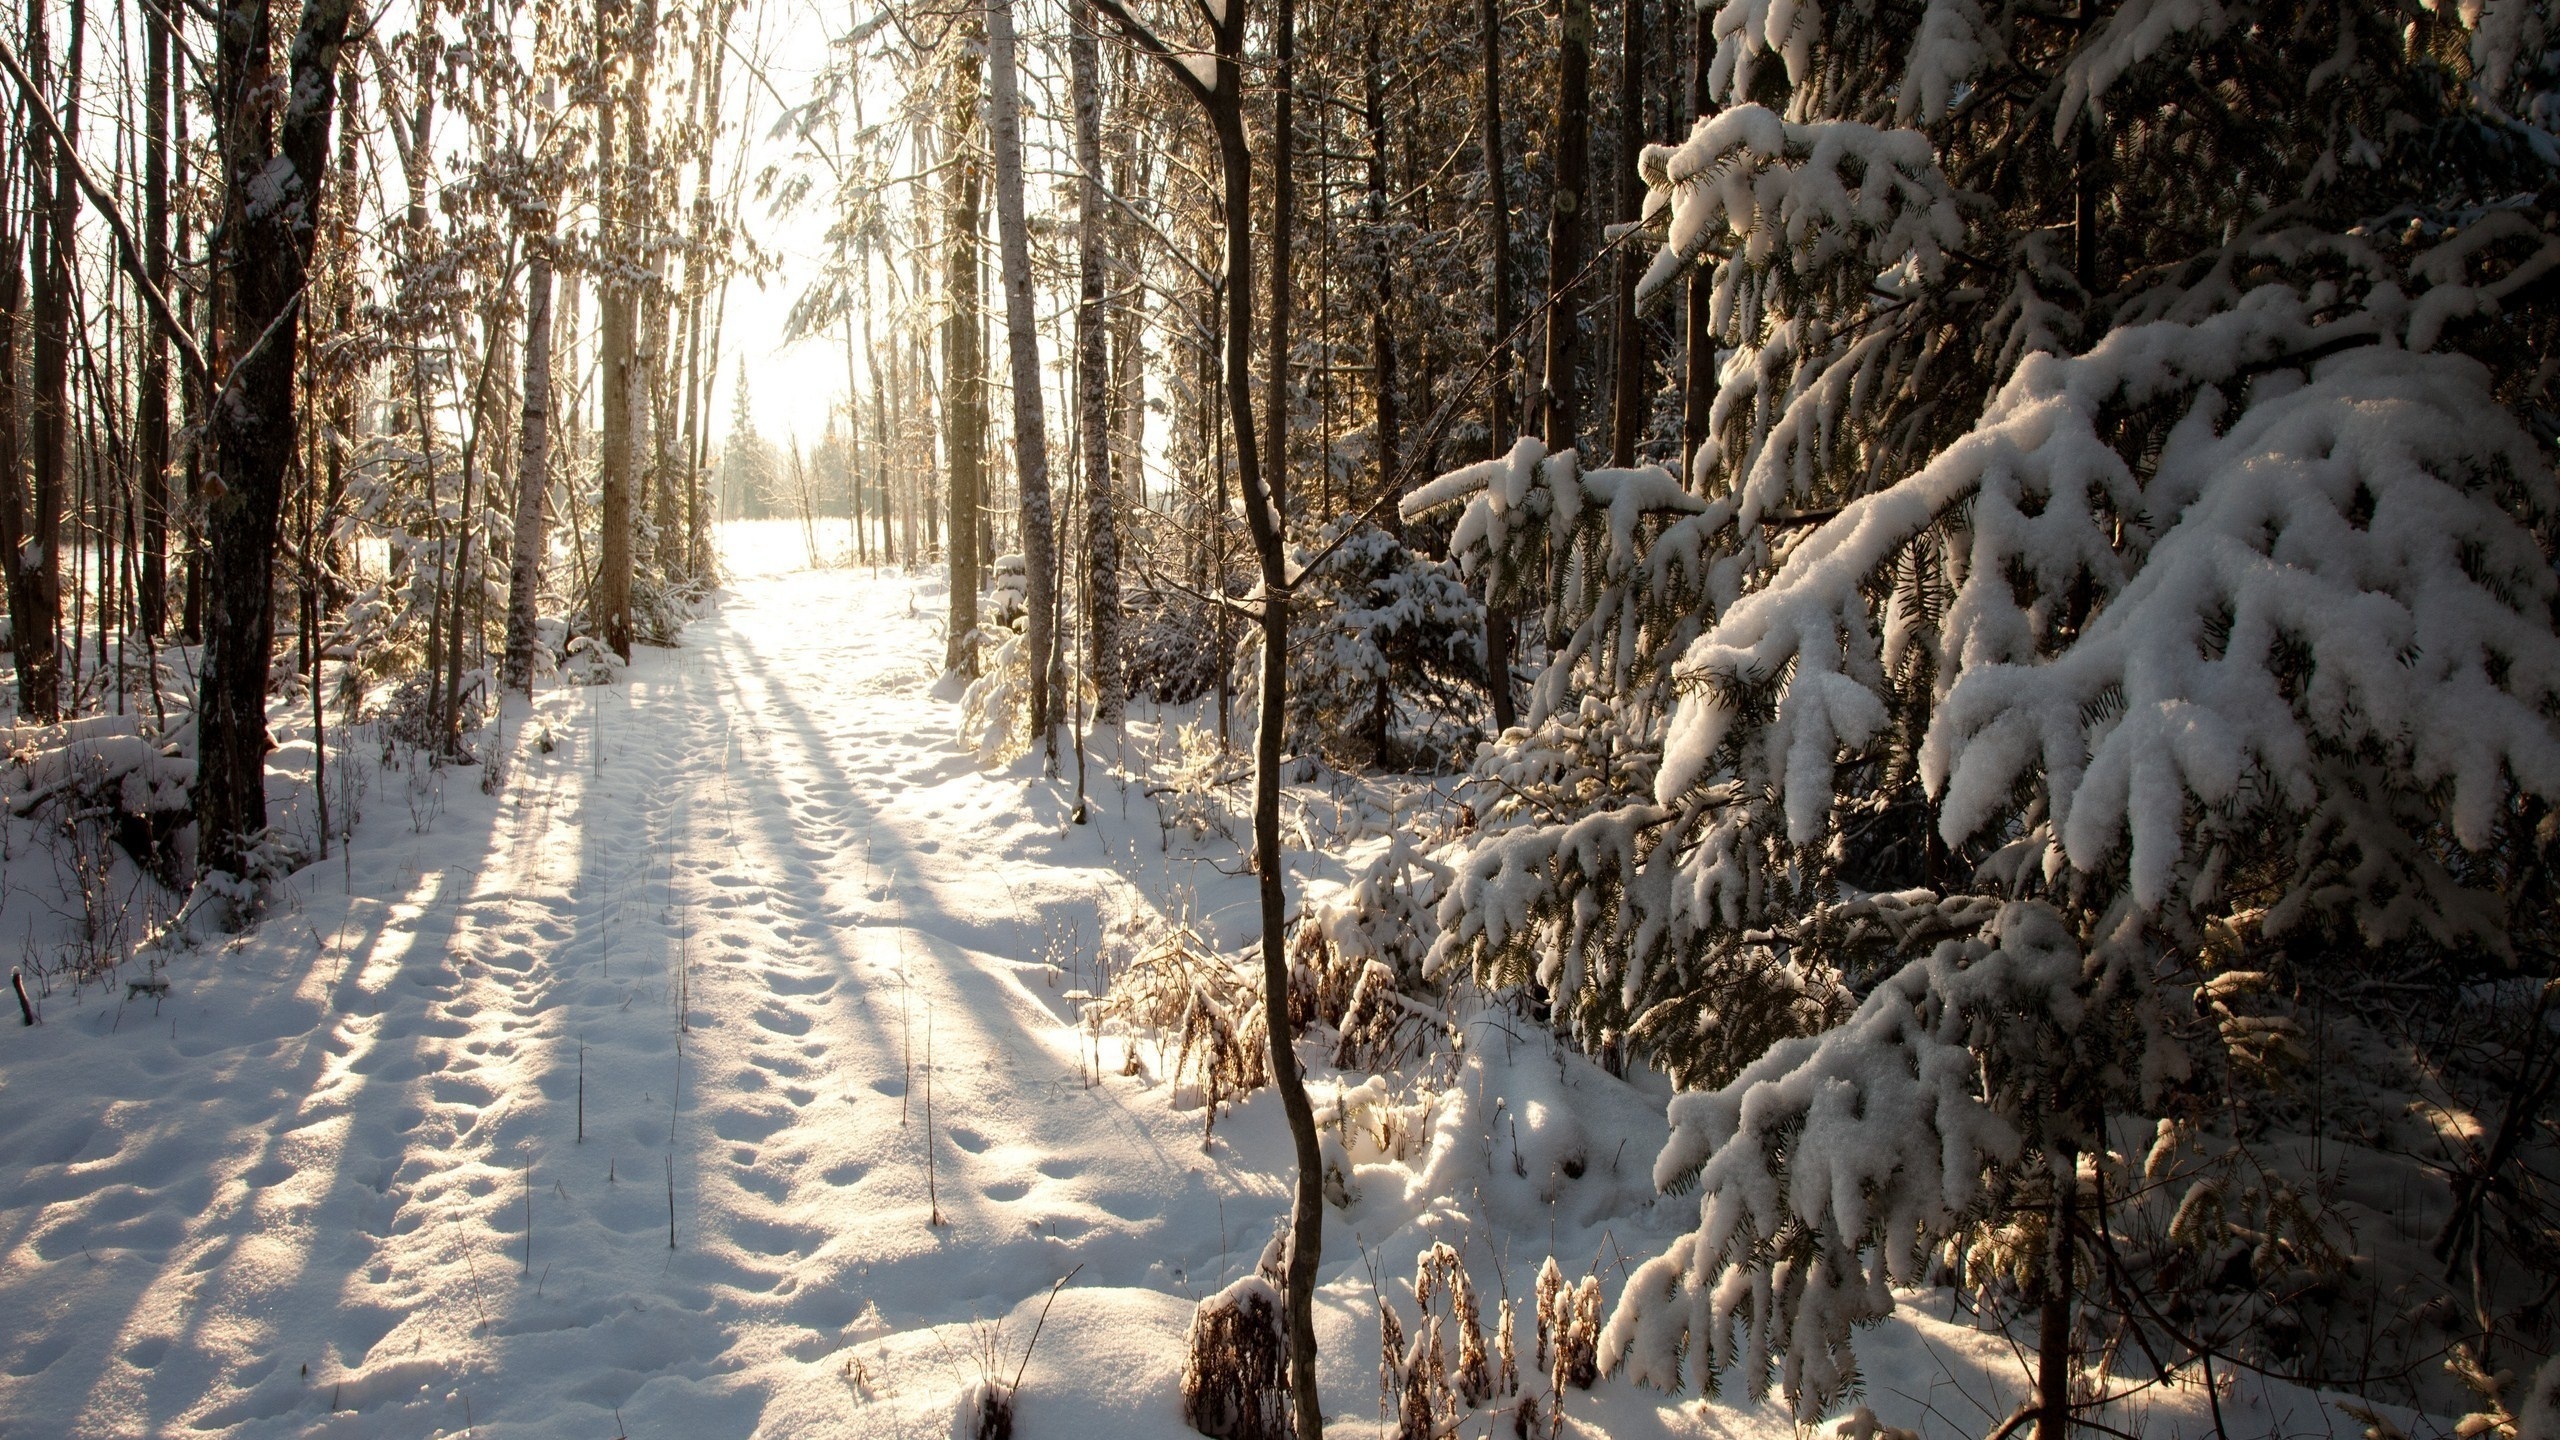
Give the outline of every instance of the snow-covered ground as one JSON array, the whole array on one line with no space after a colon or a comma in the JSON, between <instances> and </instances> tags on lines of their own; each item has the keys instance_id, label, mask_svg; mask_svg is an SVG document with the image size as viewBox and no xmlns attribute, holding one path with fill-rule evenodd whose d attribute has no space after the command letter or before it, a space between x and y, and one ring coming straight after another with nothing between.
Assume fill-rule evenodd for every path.
<instances>
[{"instance_id":1,"label":"snow-covered ground","mask_svg":"<svg viewBox=\"0 0 2560 1440\"><path fill-rule=\"evenodd\" d=\"M352 754L368 788L353 850L299 873L252 934L174 960L165 999L100 985L53 990L42 1026L0 1038L0 1436L931 1436L947 1433L954 1397L983 1374L1021 1375L1024 1438L1178 1436L1182 1333L1195 1299L1250 1271L1287 1203L1287 1143L1267 1093L1210 1128L1151 1047L1079 1029L1074 1006L1098 956L1182 913L1230 945L1250 933L1252 890L1227 839L1166 829L1144 786L1096 760L1094 824L1069 824L1070 792L1029 765L985 773L953 741L954 705L935 696L941 592L932 578L804 568L796 526L730 527L731 586L674 651L644 652L619 686L549 689L504 716L497 793L474 767L431 772ZM1523 1297L1547 1256L1608 1290L1695 1218L1692 1201L1651 1197L1661 1100L1482 1014L1460 1053L1395 1081L1410 1143L1357 1141L1354 1203L1327 1213L1322 1389L1342 1435L1378 1430L1378 1294L1413 1327L1414 1256L1436 1239L1456 1246L1485 1295ZM1877 1414L1932 1435L1984 1434L2012 1406L2020 1364L2010 1346L1923 1297L1860 1344ZM1672 1397L1609 1381L1564 1403L1570 1434L1791 1435L1782 1407ZM2232 1433L2327 1434L2300 1395L2242 1386L2224 1402ZM1384 841L1311 801L1300 884ZM1169 744L1142 714L1118 762L1139 772ZM2160 1434L2193 1417L2192 1395L2120 1420ZM1511 1435L1511 1417L1488 1406L1461 1433ZM1358 1079L1316 1071L1319 1105Z\"/></svg>"}]
</instances>

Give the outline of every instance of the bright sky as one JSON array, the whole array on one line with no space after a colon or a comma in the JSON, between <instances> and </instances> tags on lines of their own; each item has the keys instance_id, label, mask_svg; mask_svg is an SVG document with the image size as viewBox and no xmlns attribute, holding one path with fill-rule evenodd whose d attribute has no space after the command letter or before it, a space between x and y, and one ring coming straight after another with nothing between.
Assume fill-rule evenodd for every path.
<instances>
[{"instance_id":1,"label":"bright sky","mask_svg":"<svg viewBox=\"0 0 2560 1440\"><path fill-rule=\"evenodd\" d=\"M788 314L802 282L820 260L827 217L814 207L779 219L753 198L751 184L741 223L758 242L781 257L781 270L760 285L745 276L731 283L723 340L724 352L710 413L715 439L726 439L738 362L747 365L753 413L759 431L778 444L795 437L810 445L824 432L829 409L843 402L845 369L838 347L824 339L787 346L783 340ZM773 92L796 104L806 95L809 79L827 59L827 38L850 27L852 6L811 0L765 0L740 16L739 45L759 57L771 90L734 70L728 82L733 94L744 88L750 107L746 172L751 177L789 155L790 143L768 137L780 107Z\"/></svg>"}]
</instances>

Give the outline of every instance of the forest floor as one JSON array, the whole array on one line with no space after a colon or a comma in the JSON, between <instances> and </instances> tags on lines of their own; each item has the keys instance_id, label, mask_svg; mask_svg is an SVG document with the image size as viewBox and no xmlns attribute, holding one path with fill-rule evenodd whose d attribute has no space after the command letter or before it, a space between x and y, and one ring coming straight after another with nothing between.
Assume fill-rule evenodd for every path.
<instances>
[{"instance_id":1,"label":"forest floor","mask_svg":"<svg viewBox=\"0 0 2560 1440\"><path fill-rule=\"evenodd\" d=\"M1019 1373L1022 1439L1178 1437L1183 1332L1195 1299L1250 1271L1287 1204L1288 1146L1268 1093L1208 1118L1153 1045L1079 1027L1076 1002L1103 960L1181 921L1232 947L1250 934L1253 889L1226 834L1167 828L1144 782L1174 720L1142 712L1114 764L1094 758L1094 824L1071 825L1072 789L1026 764L982 771L954 740L955 706L935 693L941 596L934 579L805 566L788 527L738 526L729 535L730 585L674 649L643 652L619 685L548 688L503 716L494 795L480 766L430 770L355 751L369 791L352 847L291 877L252 933L172 960L160 999L111 982L52 986L41 1027L0 1038L0 1436L942 1436L964 1386ZM1417 1250L1450 1242L1487 1296L1525 1297L1547 1255L1616 1295L1626 1271L1696 1221L1693 1201L1652 1196L1662 1090L1623 1083L1479 1009L1464 1050L1393 1080L1358 1145L1354 1202L1328 1211L1320 1326L1323 1390L1342 1435L1379 1433L1379 1292L1417 1329L1409 1282ZM1919 1295L1861 1342L1869 1401L1884 1420L1944 1436L1986 1433L2013 1404L2021 1361L2007 1339L1952 1316L1945 1296ZM1781 1405L1674 1398L1607 1380L1565 1399L1566 1434L1789 1436ZM1299 794L1299 891L1384 841L1377 794ZM2224 1402L2236 1434L2355 1433L2298 1392L2243 1385ZM2193 1432L2192 1394L2126 1416L2140 1433ZM310 747L287 737L275 792L292 809ZM1507 1399L1465 1415L1456 1434L1512 1435ZM1318 1100L1361 1078L1317 1070Z\"/></svg>"}]
</instances>

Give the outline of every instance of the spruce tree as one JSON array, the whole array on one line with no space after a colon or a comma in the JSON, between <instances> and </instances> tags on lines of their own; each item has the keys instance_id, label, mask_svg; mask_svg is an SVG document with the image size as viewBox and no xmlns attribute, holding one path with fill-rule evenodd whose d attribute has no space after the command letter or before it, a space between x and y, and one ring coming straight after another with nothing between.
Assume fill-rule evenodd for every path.
<instances>
[{"instance_id":1,"label":"spruce tree","mask_svg":"<svg viewBox=\"0 0 2560 1440\"><path fill-rule=\"evenodd\" d=\"M1852 1333L1934 1257L1970 1253L2038 1318L2040 1434L2060 1435L2087 1205L2111 1120L2168 1118L2266 1038L2228 1003L2257 971L2217 973L2217 951L2299 965L2350 952L2499 957L2549 921L2529 897L2537 827L2560 797L2551 364L2560 245L2548 6L2371 0L2301 8L2089 0L2075 8L1729 0L1711 10L1713 115L1641 160L1662 242L1639 299L1661 305L1700 273L1719 360L1707 430L1687 471L1590 468L1534 439L1410 496L1408 516L1463 502L1452 548L1501 603L1542 615L1556 646L1518 735L1486 748L1476 770L1498 793L1442 904L1438 964L1548 987L1560 1022L1597 1050L1642 1050L1686 1085L1656 1180L1700 1193L1700 1228L1636 1274L1603 1353L1657 1384L1778 1383L1806 1421L1856 1390Z\"/></svg>"}]
</instances>

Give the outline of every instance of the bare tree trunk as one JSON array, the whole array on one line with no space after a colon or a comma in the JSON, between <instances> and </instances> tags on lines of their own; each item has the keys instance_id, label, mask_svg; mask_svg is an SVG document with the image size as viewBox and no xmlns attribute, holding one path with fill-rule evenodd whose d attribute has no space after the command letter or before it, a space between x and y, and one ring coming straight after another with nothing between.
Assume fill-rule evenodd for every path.
<instances>
[{"instance_id":1,"label":"bare tree trunk","mask_svg":"<svg viewBox=\"0 0 2560 1440\"><path fill-rule=\"evenodd\" d=\"M635 450L633 402L641 372L635 351L636 299L627 280L608 271L599 284L599 359L601 394L599 560L589 621L616 655L627 660L631 654L632 508ZM618 145L622 101L608 93L598 104L599 231L608 256L615 256L629 237L627 188L632 176ZM599 53L609 55L617 42L608 29L610 19L626 14L620 0L598 4Z\"/></svg>"},{"instance_id":2,"label":"bare tree trunk","mask_svg":"<svg viewBox=\"0 0 2560 1440\"><path fill-rule=\"evenodd\" d=\"M852 316L849 312L845 317L845 512L852 517L852 564L870 564L870 516L863 495L863 465L868 464L870 444L863 428L863 355L852 347ZM829 420L830 429L836 420Z\"/></svg>"},{"instance_id":3,"label":"bare tree trunk","mask_svg":"<svg viewBox=\"0 0 2560 1440\"><path fill-rule=\"evenodd\" d=\"M654 149L650 105L659 26L657 0L636 0L632 76L628 91L628 139L632 156L626 182L634 240L646 249L650 281L637 299L632 407L635 465L645 455L646 473L635 477L634 506L646 510L654 526L650 563L663 587L682 580L684 555L673 490L672 409L666 382L670 325L664 225L665 183Z\"/></svg>"},{"instance_id":4,"label":"bare tree trunk","mask_svg":"<svg viewBox=\"0 0 2560 1440\"><path fill-rule=\"evenodd\" d=\"M1079 298L1076 331L1076 394L1086 508L1085 581L1090 680L1095 690L1095 720L1098 725L1120 724L1125 711L1120 652L1119 544L1112 481L1113 436L1108 411L1108 318L1105 307L1106 203L1102 185L1097 42L1090 4L1078 3L1072 8L1069 54L1078 184Z\"/></svg>"},{"instance_id":5,"label":"bare tree trunk","mask_svg":"<svg viewBox=\"0 0 2560 1440\"><path fill-rule=\"evenodd\" d=\"M949 566L949 615L946 640L946 668L974 676L976 660L972 637L978 622L978 518L986 403L980 319L980 239L982 179L972 141L982 65L980 37L966 32L982 28L974 11L961 20L965 35L957 49L948 133L949 211L945 238L949 311L945 332L945 415L949 502L946 548Z\"/></svg>"},{"instance_id":6,"label":"bare tree trunk","mask_svg":"<svg viewBox=\"0 0 2560 1440\"><path fill-rule=\"evenodd\" d=\"M1058 709L1055 622L1057 583L1053 509L1050 490L1038 338L1026 224L1013 0L988 0L986 11L989 53L990 135L994 157L1002 281L1005 294L1019 516L1027 583L1025 636L1031 676L1030 717L1033 743L1044 750L1047 773L1057 774L1056 714Z\"/></svg>"},{"instance_id":7,"label":"bare tree trunk","mask_svg":"<svg viewBox=\"0 0 2560 1440\"><path fill-rule=\"evenodd\" d=\"M1126 215L1117 215L1111 227L1113 300L1110 307L1113 379L1111 394L1113 491L1134 507L1143 508L1145 492L1144 453L1146 365L1144 291L1138 282L1144 237L1138 225ZM1123 157L1114 167L1120 195L1141 194L1147 187L1148 167ZM1115 133L1125 135L1128 122L1115 114Z\"/></svg>"},{"instance_id":8,"label":"bare tree trunk","mask_svg":"<svg viewBox=\"0 0 2560 1440\"><path fill-rule=\"evenodd\" d=\"M1323 1208L1320 1142L1296 1053L1290 1005L1291 978L1284 933L1286 903L1279 819L1283 730L1286 716L1287 644L1293 582L1285 546L1284 517L1264 479L1252 410L1251 331L1253 321L1251 163L1244 122L1243 52L1246 0L1228 0L1213 13L1215 84L1205 82L1116 0L1094 0L1135 43L1157 57L1205 110L1219 141L1225 261L1227 405L1246 517L1262 577L1256 610L1262 638L1262 679L1255 749L1254 857L1259 889L1264 1000L1272 1072L1293 1141L1297 1170L1285 1276L1291 1392L1299 1440L1324 1440L1317 1381L1313 1297L1321 1255Z\"/></svg>"},{"instance_id":9,"label":"bare tree trunk","mask_svg":"<svg viewBox=\"0 0 2560 1440\"><path fill-rule=\"evenodd\" d=\"M1488 430L1497 453L1516 437L1511 333L1517 323L1512 285L1511 222L1505 131L1501 103L1501 0L1482 0L1483 151L1487 177L1487 234L1493 303L1493 343L1498 349L1489 379ZM1488 584L1485 636L1489 696L1495 732L1507 731L1516 722L1509 659L1514 643L1513 622L1506 609L1496 602Z\"/></svg>"},{"instance_id":10,"label":"bare tree trunk","mask_svg":"<svg viewBox=\"0 0 2560 1440\"><path fill-rule=\"evenodd\" d=\"M203 515L206 446L200 443L185 448L184 481L186 531L181 604L181 633L191 644L202 637L204 569L205 565ZM191 178L188 106L173 97L170 116L172 133L173 193L186 194ZM183 287L176 298L181 326L210 349L211 338L200 331L201 320L210 308L200 309L196 292ZM201 426L203 406L208 399L203 383L188 383L180 389L180 424L187 431ZM192 261L190 237L183 223L175 228L172 241L175 262L182 270ZM183 37L186 11L180 6L167 9L174 47Z\"/></svg>"},{"instance_id":11,"label":"bare tree trunk","mask_svg":"<svg viewBox=\"0 0 2560 1440\"><path fill-rule=\"evenodd\" d=\"M1714 391L1713 268L1702 265L1694 270L1689 282L1685 317L1686 341L1682 463L1682 479L1694 489L1699 482L1694 473L1697 452L1708 436ZM1693 115L1702 119L1713 113L1710 79L1714 47L1713 30L1714 12L1702 9L1695 15L1689 101Z\"/></svg>"},{"instance_id":12,"label":"bare tree trunk","mask_svg":"<svg viewBox=\"0 0 2560 1440\"><path fill-rule=\"evenodd\" d=\"M1295 137L1293 127L1295 32L1294 0L1277 0L1272 26L1274 111L1271 198L1271 294L1267 341L1266 410L1263 440L1268 461L1266 475L1276 522L1286 529L1290 497L1288 484L1292 291L1295 205ZM1372 9L1369 33L1374 73L1376 23Z\"/></svg>"},{"instance_id":13,"label":"bare tree trunk","mask_svg":"<svg viewBox=\"0 0 2560 1440\"><path fill-rule=\"evenodd\" d=\"M1369 143L1366 175L1369 228L1368 245L1375 278L1374 308L1371 316L1372 380L1375 408L1373 447L1378 486L1383 488L1397 471L1400 423L1398 403L1397 350L1391 318L1394 290L1386 249L1387 191L1387 140L1383 73L1379 55L1380 15L1374 7L1368 11L1364 41L1365 117ZM1400 516L1392 500L1381 511L1388 526L1400 528Z\"/></svg>"},{"instance_id":14,"label":"bare tree trunk","mask_svg":"<svg viewBox=\"0 0 2560 1440\"><path fill-rule=\"evenodd\" d=\"M84 7L76 0L70 7L62 101L55 111L66 131L59 148L45 134L30 134L28 144L33 280L29 413L33 479L31 512L20 561L24 611L13 616L13 640L23 717L47 722L62 715L60 635L61 617L60 573L61 519L69 462L70 291L76 259L76 197L68 146L76 141ZM42 12L47 0L29 0L28 45L39 87L44 83L48 48Z\"/></svg>"},{"instance_id":15,"label":"bare tree trunk","mask_svg":"<svg viewBox=\"0 0 2560 1440\"><path fill-rule=\"evenodd\" d=\"M1558 24L1559 64L1555 174L1550 207L1547 336L1541 403L1545 442L1551 451L1579 446L1583 416L1578 385L1582 349L1580 317L1567 292L1588 259L1590 198L1588 170L1590 41L1593 29L1590 0L1562 0Z\"/></svg>"},{"instance_id":16,"label":"bare tree trunk","mask_svg":"<svg viewBox=\"0 0 2560 1440\"><path fill-rule=\"evenodd\" d=\"M300 281L309 263L326 168L339 58L354 0L306 0L291 47L289 83L275 84L270 7L266 0L225 0L219 19L212 111L222 136L224 252L218 329L229 383L227 397L206 417L217 482L206 512L205 653L199 676L199 763L194 792L203 869L237 874L265 824L265 701L283 476L293 447L295 378L300 340Z\"/></svg>"},{"instance_id":17,"label":"bare tree trunk","mask_svg":"<svg viewBox=\"0 0 2560 1440\"><path fill-rule=\"evenodd\" d=\"M879 549L894 564L900 561L901 541L897 520L898 508L892 503L889 410L889 392L884 389L881 364L873 326L874 289L871 239L866 231L860 246L863 289L860 342L870 381L872 421L871 467L880 502L881 531Z\"/></svg>"},{"instance_id":18,"label":"bare tree trunk","mask_svg":"<svg viewBox=\"0 0 2560 1440\"><path fill-rule=\"evenodd\" d=\"M1641 324L1635 308L1635 290L1640 265L1637 251L1623 247L1615 263L1616 279L1612 318L1614 357L1611 464L1620 468L1632 465L1646 415ZM1622 0L1623 16L1620 79L1619 154L1614 169L1617 219L1628 223L1638 219L1641 201L1636 162L1643 135L1644 8L1648 0Z\"/></svg>"},{"instance_id":19,"label":"bare tree trunk","mask_svg":"<svg viewBox=\"0 0 2560 1440\"><path fill-rule=\"evenodd\" d=\"M26 631L18 628L32 610L22 558L26 527L26 497L22 483L22 362L19 338L27 318L23 248L27 240L15 230L15 204L0 203L0 259L0 572L4 572L13 633L12 648L15 652ZM0 178L0 201L12 200L18 177L13 166L10 174ZM25 665L19 662L22 707Z\"/></svg>"},{"instance_id":20,"label":"bare tree trunk","mask_svg":"<svg viewBox=\"0 0 2560 1440\"><path fill-rule=\"evenodd\" d=\"M529 267L523 360L522 413L503 683L530 696L539 581L546 548L545 508L548 486L551 327L553 268L548 245L537 243Z\"/></svg>"},{"instance_id":21,"label":"bare tree trunk","mask_svg":"<svg viewBox=\"0 0 2560 1440\"><path fill-rule=\"evenodd\" d=\"M712 143L720 127L725 51L721 43L733 7L719 11L722 30L716 34L706 26L700 40L697 67L709 73L698 78L708 86L700 119L704 130L697 162L692 241L686 263L687 302L684 377L685 564L687 573L706 577L713 569L704 491L707 482L702 412L707 403L708 377L716 372L716 355L705 358L703 339L713 205L711 197Z\"/></svg>"},{"instance_id":22,"label":"bare tree trunk","mask_svg":"<svg viewBox=\"0 0 2560 1440\"><path fill-rule=\"evenodd\" d=\"M167 603L167 472L170 456L168 339L157 324L145 327L136 420L137 469L139 473L142 545L139 601L143 634L157 640L165 623ZM146 34L144 226L145 266L152 284L165 294L169 287L168 212L169 182L168 158L171 73L168 17L147 9L141 21Z\"/></svg>"},{"instance_id":23,"label":"bare tree trunk","mask_svg":"<svg viewBox=\"0 0 2560 1440\"><path fill-rule=\"evenodd\" d=\"M2057 1191L2046 1265L2038 1285L2039 1317L2036 1440L2067 1440L2071 1417L2071 1372L2073 1285L2077 1215L2077 1154L2066 1147L2056 1158L2053 1166Z\"/></svg>"}]
</instances>

